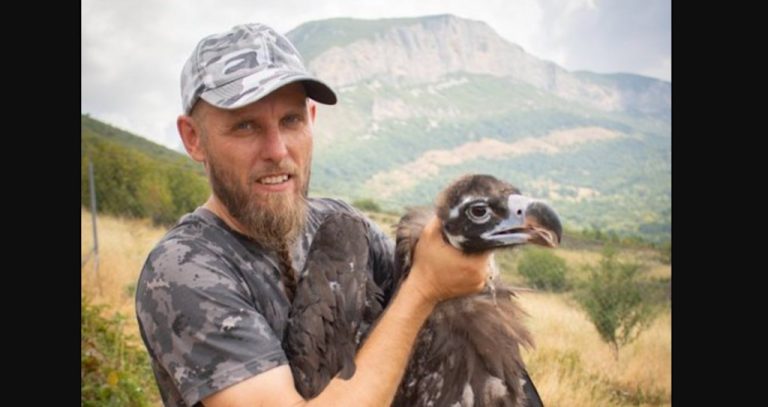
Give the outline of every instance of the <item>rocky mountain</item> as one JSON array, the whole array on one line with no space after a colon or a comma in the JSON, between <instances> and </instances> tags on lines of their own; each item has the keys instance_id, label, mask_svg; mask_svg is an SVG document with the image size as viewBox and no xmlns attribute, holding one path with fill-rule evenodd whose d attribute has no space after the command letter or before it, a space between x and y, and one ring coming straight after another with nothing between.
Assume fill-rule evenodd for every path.
<instances>
[{"instance_id":1,"label":"rocky mountain","mask_svg":"<svg viewBox=\"0 0 768 407\"><path fill-rule=\"evenodd\" d=\"M631 74L601 74L571 71L527 53L523 48L502 38L487 24L450 15L416 18L365 20L341 18L305 23L288 33L313 71L337 90L340 103L332 107L321 106L316 131L312 192L349 198L370 198L391 209L430 203L438 191L454 177L470 172L487 172L516 183L526 193L548 199L561 211L567 226L600 228L664 239L671 235L671 83Z\"/></svg>"},{"instance_id":2,"label":"rocky mountain","mask_svg":"<svg viewBox=\"0 0 768 407\"><path fill-rule=\"evenodd\" d=\"M391 83L429 83L447 75L460 72L510 78L559 97L607 111L635 110L651 114L668 112L671 107L671 90L668 83L635 75L598 75L585 72L571 73L551 62L539 59L525 52L520 46L505 40L484 22L464 19L449 15L439 15L420 18L375 20L335 19L306 23L288 34L308 59L310 70L323 74L323 78L338 87L342 87L378 78Z\"/></svg>"}]
</instances>

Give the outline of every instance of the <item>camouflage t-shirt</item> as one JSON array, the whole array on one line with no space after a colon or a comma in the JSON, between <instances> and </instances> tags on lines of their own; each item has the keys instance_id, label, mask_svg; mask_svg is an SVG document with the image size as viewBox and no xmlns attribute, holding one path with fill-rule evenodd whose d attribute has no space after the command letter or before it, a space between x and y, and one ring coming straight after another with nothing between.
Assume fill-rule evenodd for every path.
<instances>
[{"instance_id":1,"label":"camouflage t-shirt","mask_svg":"<svg viewBox=\"0 0 768 407\"><path fill-rule=\"evenodd\" d=\"M281 284L278 257L229 227L219 218L203 207L184 216L150 253L139 278L136 296L136 309L142 338L151 356L153 369L165 406L195 406L203 398L250 377L288 362L281 345L290 305ZM329 199L310 199L306 229L292 252L294 270L303 270L307 252L317 229L326 215L333 212L344 212L363 216L345 202ZM394 260L393 242L374 224L368 220L370 227L370 270L374 270L374 280L385 291L385 302L391 294L391 278Z\"/></svg>"}]
</instances>

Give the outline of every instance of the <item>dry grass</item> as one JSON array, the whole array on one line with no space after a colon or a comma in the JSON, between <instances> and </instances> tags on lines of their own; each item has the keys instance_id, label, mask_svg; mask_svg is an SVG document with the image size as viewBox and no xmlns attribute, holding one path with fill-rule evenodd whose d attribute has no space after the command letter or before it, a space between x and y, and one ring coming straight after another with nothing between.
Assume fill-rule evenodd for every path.
<instances>
[{"instance_id":1,"label":"dry grass","mask_svg":"<svg viewBox=\"0 0 768 407\"><path fill-rule=\"evenodd\" d=\"M100 215L97 219L99 246L99 263L98 272L94 271L94 261L92 257L81 270L81 287L83 295L95 304L105 304L109 315L118 312L127 316L125 328L126 334L130 335L136 345L140 342L135 314L134 296L136 284L140 271L149 252L165 233L166 229L152 226L148 220L133 220ZM94 243L90 211L81 210L81 255L84 259Z\"/></svg>"},{"instance_id":2,"label":"dry grass","mask_svg":"<svg viewBox=\"0 0 768 407\"><path fill-rule=\"evenodd\" d=\"M644 406L671 405L671 312L667 311L636 341L621 349L619 362L615 361L608 346L601 341L595 329L576 305L567 300L567 294L523 293L520 297L521 303L530 315L529 324L537 343L537 349L524 353L532 376L547 406L620 406L639 405ZM93 302L107 305L110 313L119 312L128 316L125 329L139 345L138 330L134 315L134 292L139 273L148 253L165 232L163 228L152 227L148 221L132 220L100 215L98 219L100 247L100 263L98 281L94 274L91 260L83 269L81 275L82 292ZM92 245L91 214L83 209L81 223L81 253L84 257ZM557 254L565 258L570 266L584 262L592 263L599 260L599 254L559 250ZM670 267L656 264L651 269L654 275L671 275ZM386 228L392 223L390 218L378 219Z\"/></svg>"},{"instance_id":3,"label":"dry grass","mask_svg":"<svg viewBox=\"0 0 768 407\"><path fill-rule=\"evenodd\" d=\"M563 295L540 293L525 293L520 296L521 305L530 313L529 326L533 332L537 345L536 349L525 354L531 375L547 406L618 406L641 405L646 406L671 405L671 311L665 312L634 342L621 349L619 360L615 360L609 347L600 340L598 333L582 312Z\"/></svg>"},{"instance_id":4,"label":"dry grass","mask_svg":"<svg viewBox=\"0 0 768 407\"><path fill-rule=\"evenodd\" d=\"M529 324L537 345L536 349L526 354L526 361L529 365L531 375L547 406L671 406L671 310L665 310L639 338L621 349L619 360L615 360L609 346L601 340L596 330L585 314L569 295L538 292L524 292L520 294L520 302L530 315ZM569 281L582 281L588 277L586 266L597 266L601 259L600 251L583 251L558 248L553 253L567 261ZM671 278L671 266L660 263L657 255L654 251L625 249L619 252L619 260L644 264L643 278ZM526 280L514 271L524 249L505 254L501 259L505 280L512 285L527 286Z\"/></svg>"}]
</instances>

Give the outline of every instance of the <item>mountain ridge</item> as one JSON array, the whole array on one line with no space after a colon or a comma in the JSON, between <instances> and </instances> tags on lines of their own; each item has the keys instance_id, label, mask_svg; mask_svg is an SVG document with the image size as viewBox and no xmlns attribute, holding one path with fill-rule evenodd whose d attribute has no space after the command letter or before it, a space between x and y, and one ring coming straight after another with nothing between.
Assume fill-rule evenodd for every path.
<instances>
[{"instance_id":1,"label":"mountain ridge","mask_svg":"<svg viewBox=\"0 0 768 407\"><path fill-rule=\"evenodd\" d=\"M339 103L332 107L320 105L315 140L314 189L319 192L340 194L351 199L370 198L396 211L404 206L429 204L441 187L463 172L491 172L564 208L566 220L579 227L609 229L638 234L652 229L659 240L671 236L671 82L627 73L601 74L585 71L571 71L527 53L522 47L502 38L488 24L451 15L371 20L345 19L320 20L302 24L286 34L303 54L308 68L337 91ZM577 131L584 128L595 129L595 134L614 133L619 137L608 139L585 135L585 141L562 148L555 155L533 150L521 157L510 147L526 139L538 139L557 132ZM464 156L469 148L498 148L495 153ZM439 165L430 165L430 157L439 157Z\"/></svg>"},{"instance_id":2,"label":"mountain ridge","mask_svg":"<svg viewBox=\"0 0 768 407\"><path fill-rule=\"evenodd\" d=\"M626 107L620 103L627 90L624 85L643 80L657 82L663 92L670 91L668 82L632 74L618 74L625 79L608 84L595 79L617 76L591 73L572 73L552 62L540 59L528 53L519 45L505 40L485 22L465 19L449 14L422 17L369 20L347 18L315 21L302 24L286 34L294 43L304 56L310 70L323 74L323 78L334 86L341 87L375 77L382 77L414 83L429 82L453 72L462 72L510 77L569 100L575 100L603 110L616 111ZM661 109L670 108L670 101L660 95Z\"/></svg>"}]
</instances>

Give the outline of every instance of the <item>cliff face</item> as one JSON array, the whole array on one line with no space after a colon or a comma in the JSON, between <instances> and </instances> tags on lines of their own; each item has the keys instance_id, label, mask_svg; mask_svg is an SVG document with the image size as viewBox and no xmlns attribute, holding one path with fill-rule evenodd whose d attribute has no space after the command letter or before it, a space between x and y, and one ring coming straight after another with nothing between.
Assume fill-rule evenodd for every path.
<instances>
[{"instance_id":1,"label":"cliff face","mask_svg":"<svg viewBox=\"0 0 768 407\"><path fill-rule=\"evenodd\" d=\"M639 107L642 112L654 114L670 107L670 83L637 76L631 84L626 83L627 78L604 75L580 75L569 72L553 63L539 59L525 52L521 47L502 38L484 22L464 19L449 15L409 19L379 20L390 24L373 25L369 30L347 30L343 27L334 29L330 26L334 22L362 21L344 19L328 20L329 27L316 26L299 27L292 32L293 39L300 42L305 37L331 31L328 35L346 37L342 44L331 44L319 53L312 52L308 67L338 88L374 79L390 83L409 84L436 82L448 74L461 72L508 78L534 87L565 99L582 103L606 111L628 110Z\"/></svg>"}]
</instances>

